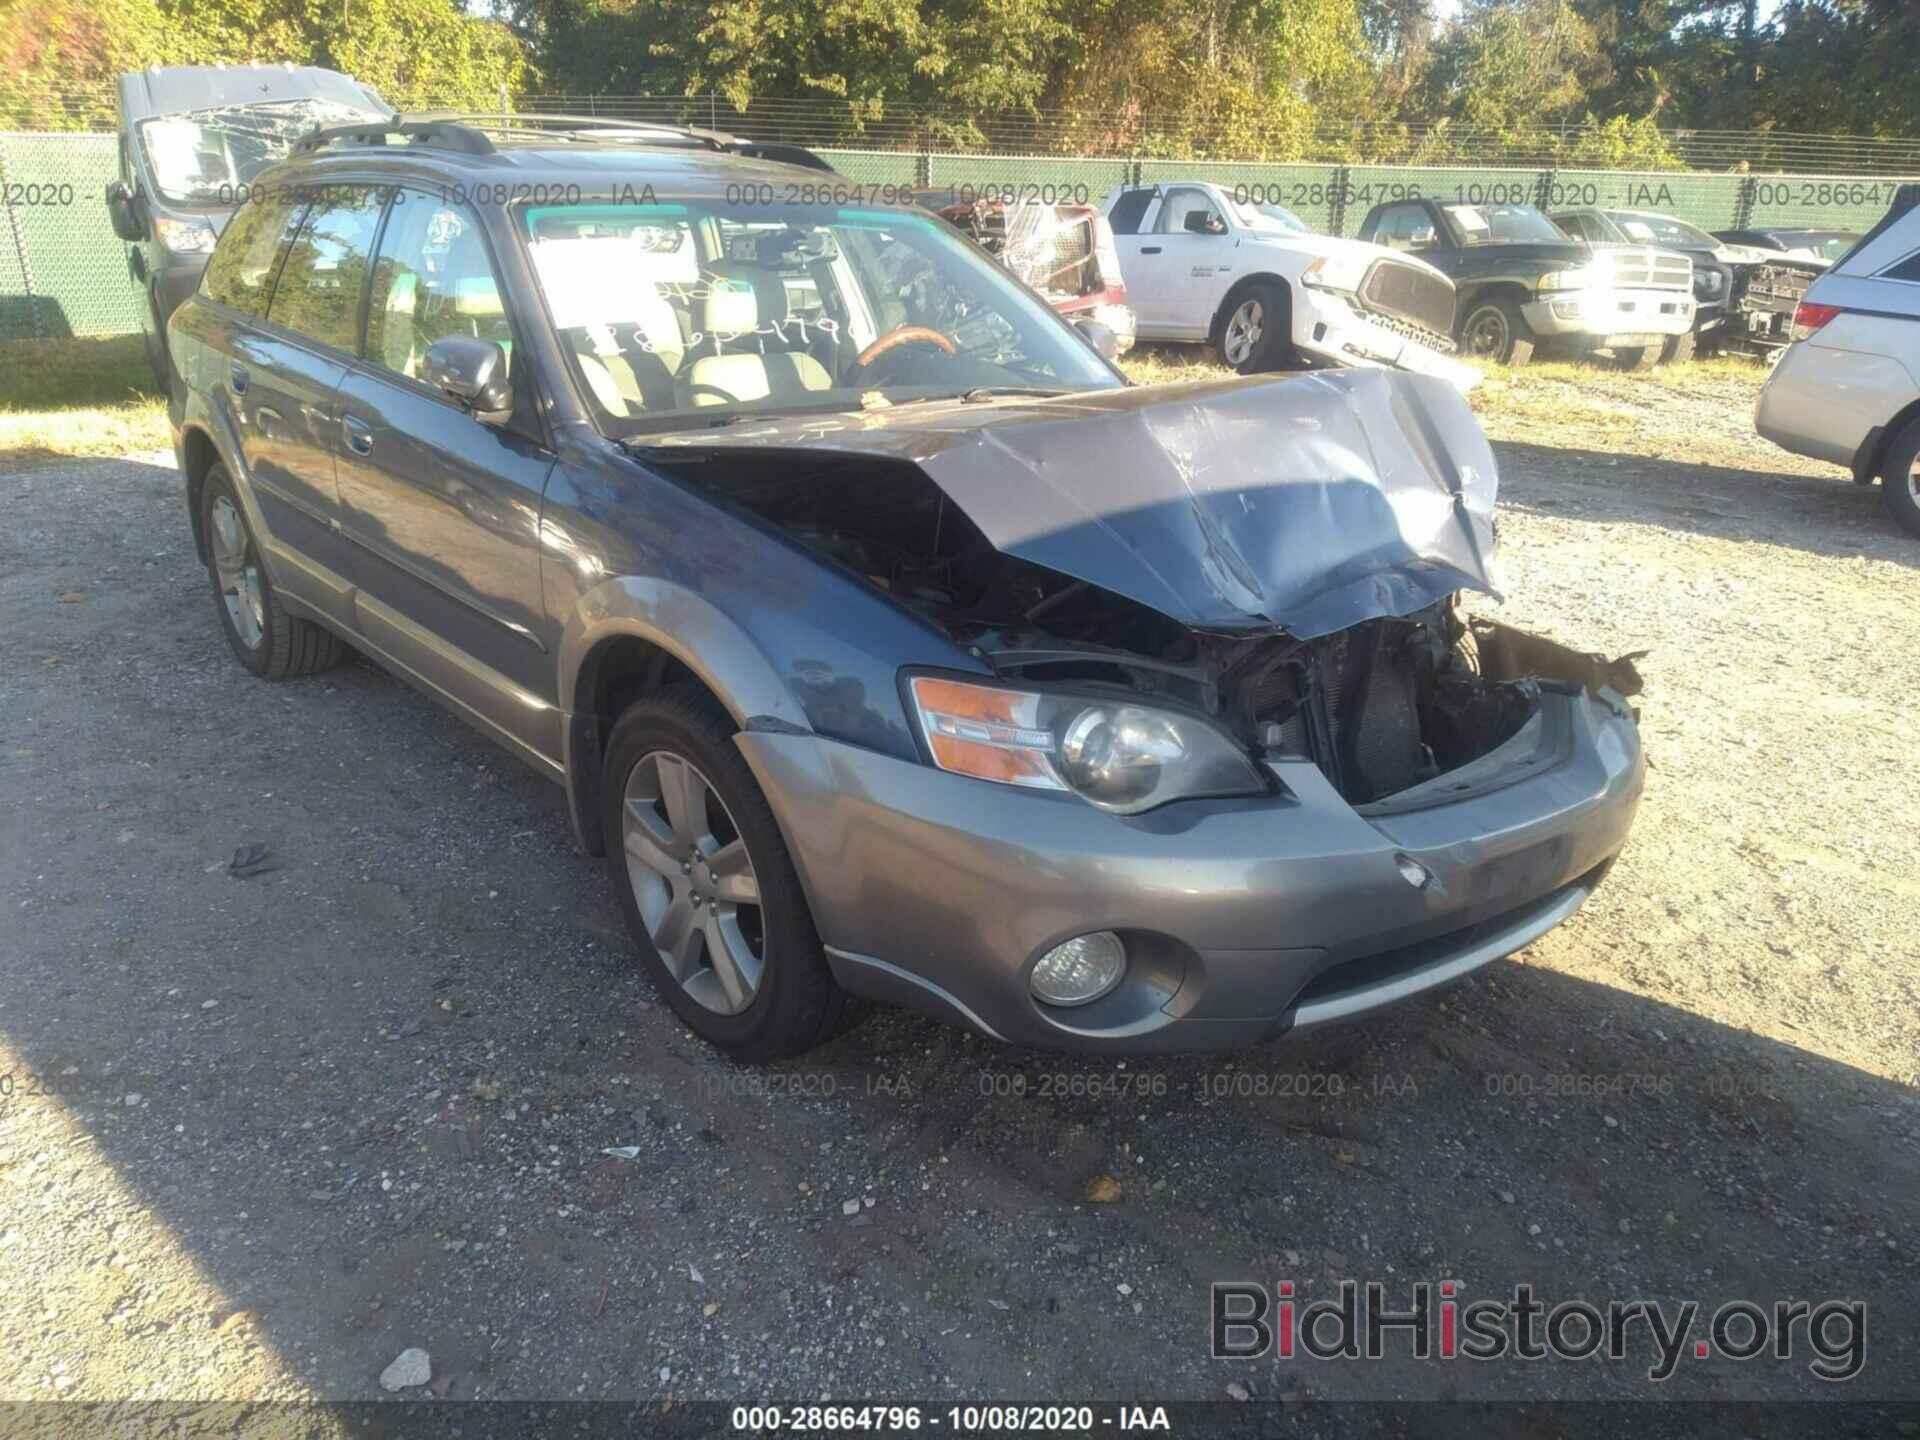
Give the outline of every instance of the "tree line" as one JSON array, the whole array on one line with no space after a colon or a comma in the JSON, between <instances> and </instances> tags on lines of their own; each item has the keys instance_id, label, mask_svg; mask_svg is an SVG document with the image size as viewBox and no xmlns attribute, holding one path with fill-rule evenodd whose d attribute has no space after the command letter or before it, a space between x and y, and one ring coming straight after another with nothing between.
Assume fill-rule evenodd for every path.
<instances>
[{"instance_id":1,"label":"tree line","mask_svg":"<svg viewBox=\"0 0 1920 1440\"><path fill-rule=\"evenodd\" d=\"M1532 0L1465 0L1443 19L1432 0L467 0L139 0L0 0L0 123L19 128L66 128L111 118L111 77L140 65L291 60L345 69L400 103L494 108L502 94L718 96L719 118L773 102L801 102L849 144L910 122L914 144L981 146L1044 129L1051 148L1067 153L1362 161L1389 155L1431 164L1494 145L1526 149L1572 165L1671 165L1664 131L1702 129L1910 136L1920 134L1920 3L1910 0Z\"/></svg>"}]
</instances>

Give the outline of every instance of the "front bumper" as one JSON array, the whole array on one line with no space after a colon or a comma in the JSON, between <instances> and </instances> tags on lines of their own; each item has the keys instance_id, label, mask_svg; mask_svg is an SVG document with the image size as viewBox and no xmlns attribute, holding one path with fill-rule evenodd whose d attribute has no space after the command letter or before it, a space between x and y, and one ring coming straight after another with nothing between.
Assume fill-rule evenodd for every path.
<instances>
[{"instance_id":1,"label":"front bumper","mask_svg":"<svg viewBox=\"0 0 1920 1440\"><path fill-rule=\"evenodd\" d=\"M1590 289L1554 293L1522 306L1522 313L1536 336L1588 336L1596 347L1643 345L1690 332L1694 324L1696 303L1690 293L1668 289L1594 287Z\"/></svg>"},{"instance_id":2,"label":"front bumper","mask_svg":"<svg viewBox=\"0 0 1920 1440\"><path fill-rule=\"evenodd\" d=\"M809 735L748 730L737 739L784 828L837 976L852 991L927 1011L1013 1043L1095 1051L1201 1051L1246 1047L1297 1026L1353 1017L1449 980L1516 950L1574 911L1624 842L1645 780L1636 727L1624 706L1588 695L1547 691L1524 778L1476 787L1468 798L1395 812L1393 800L1357 811L1305 760L1273 764L1283 795L1179 804L1130 819L1108 815L1071 796L1000 787ZM1118 989L1086 1007L1055 1009L1032 1000L1028 976L1039 955L1069 937L1104 928L1123 934L1130 968ZM1424 867L1429 881L1417 888L1403 873L1404 861Z\"/></svg>"},{"instance_id":3,"label":"front bumper","mask_svg":"<svg viewBox=\"0 0 1920 1440\"><path fill-rule=\"evenodd\" d=\"M1312 295L1306 287L1298 287L1293 312L1293 337L1296 348L1314 357L1344 366L1373 366L1404 369L1441 378L1465 394L1481 380L1481 371L1372 319L1342 297Z\"/></svg>"}]
</instances>

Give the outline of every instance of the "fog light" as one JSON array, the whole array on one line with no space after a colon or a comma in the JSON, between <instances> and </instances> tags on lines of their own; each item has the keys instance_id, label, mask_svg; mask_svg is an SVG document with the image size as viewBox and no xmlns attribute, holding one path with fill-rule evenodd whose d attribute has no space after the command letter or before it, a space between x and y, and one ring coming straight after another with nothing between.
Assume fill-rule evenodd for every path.
<instances>
[{"instance_id":1,"label":"fog light","mask_svg":"<svg viewBox=\"0 0 1920 1440\"><path fill-rule=\"evenodd\" d=\"M1047 1004L1064 1007L1088 1004L1106 994L1118 984L1125 970L1125 946L1114 932L1102 931L1075 937L1048 951L1035 965L1030 984L1036 997Z\"/></svg>"}]
</instances>

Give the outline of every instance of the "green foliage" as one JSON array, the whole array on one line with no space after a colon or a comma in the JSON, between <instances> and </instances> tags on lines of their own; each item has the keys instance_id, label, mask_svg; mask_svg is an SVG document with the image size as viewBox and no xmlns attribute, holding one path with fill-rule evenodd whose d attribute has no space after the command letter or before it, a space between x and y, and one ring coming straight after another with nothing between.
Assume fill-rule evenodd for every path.
<instances>
[{"instance_id":1,"label":"green foliage","mask_svg":"<svg viewBox=\"0 0 1920 1440\"><path fill-rule=\"evenodd\" d=\"M212 0L0 0L0 124L22 128L110 128L114 122L113 80L121 72L150 65L308 63L341 69L373 84L398 105L430 96L436 103L492 107L503 86L512 94L524 88L529 71L523 46L503 24L468 16L447 0Z\"/></svg>"},{"instance_id":2,"label":"green foliage","mask_svg":"<svg viewBox=\"0 0 1920 1440\"><path fill-rule=\"evenodd\" d=\"M290 60L353 72L399 103L489 108L534 88L575 95L687 97L684 120L726 125L729 112L783 100L827 106L837 140L858 144L881 125L924 147L986 147L1027 141L1039 116L1057 124L1044 148L1091 154L1446 163L1471 158L1648 168L1676 163L1661 131L1690 127L1912 135L1920 130L1913 57L1920 52L1920 0L1517 0L1464 0L1456 18L1436 20L1436 0L484 0L0 0L0 126L55 128L111 124L113 76L140 65Z\"/></svg>"},{"instance_id":3,"label":"green foliage","mask_svg":"<svg viewBox=\"0 0 1920 1440\"><path fill-rule=\"evenodd\" d=\"M1601 123L1590 111L1585 118L1585 125L1572 143L1561 145L1557 151L1557 163L1568 167L1611 170L1675 170L1685 168L1672 150L1663 134L1649 115L1633 121L1620 115Z\"/></svg>"}]
</instances>

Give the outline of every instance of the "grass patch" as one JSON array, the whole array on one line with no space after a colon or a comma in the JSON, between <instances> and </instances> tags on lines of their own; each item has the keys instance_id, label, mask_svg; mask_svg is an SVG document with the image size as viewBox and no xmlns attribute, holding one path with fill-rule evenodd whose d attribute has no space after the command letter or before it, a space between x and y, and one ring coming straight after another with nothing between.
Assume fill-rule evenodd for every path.
<instances>
[{"instance_id":1,"label":"grass patch","mask_svg":"<svg viewBox=\"0 0 1920 1440\"><path fill-rule=\"evenodd\" d=\"M1201 345L1149 344L1138 345L1117 362L1122 372L1135 384L1150 385L1187 381L1219 379L1233 375L1231 369L1218 361L1210 347Z\"/></svg>"},{"instance_id":2,"label":"grass patch","mask_svg":"<svg viewBox=\"0 0 1920 1440\"><path fill-rule=\"evenodd\" d=\"M89 339L27 340L0 343L0 470L22 470L59 458L122 455L134 451L169 448L171 439L165 402L153 379L140 335Z\"/></svg>"}]
</instances>

